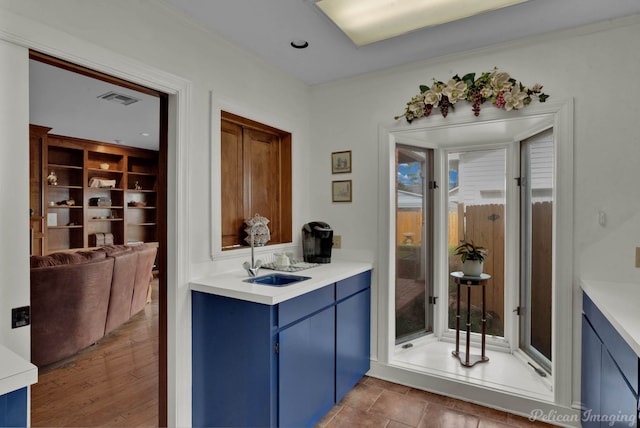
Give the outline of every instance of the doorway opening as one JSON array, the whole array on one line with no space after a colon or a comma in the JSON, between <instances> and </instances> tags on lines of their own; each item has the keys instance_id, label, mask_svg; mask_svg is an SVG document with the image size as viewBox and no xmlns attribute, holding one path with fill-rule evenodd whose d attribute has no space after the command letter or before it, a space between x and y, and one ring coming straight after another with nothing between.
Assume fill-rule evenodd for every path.
<instances>
[{"instance_id":1,"label":"doorway opening","mask_svg":"<svg viewBox=\"0 0 640 428\"><path fill-rule=\"evenodd\" d=\"M56 96L57 102L45 101L45 109L54 113L47 117L43 112L30 111L30 123L52 128L52 132L90 140L136 147L157 151L157 168L154 172L153 206L144 206L144 219L137 222L136 227L146 228L153 227L153 231L130 232L132 240L157 241L158 251L155 262L152 299L157 298L157 322L156 339L157 347L154 351L158 369L156 374L157 394L156 425L167 426L167 208L168 122L168 95L146 87L34 51L30 51L30 64L49 67L58 72L64 71L68 77L81 78L81 86L62 88L67 92ZM107 102L106 98L100 99L103 109L80 120L90 109L77 103L78 97L86 96L87 102L95 102L98 97L109 93L104 91L105 85L113 89L115 101L120 101L117 95L124 91L134 98L154 98L154 107L144 113L153 117L138 117L138 123L151 124L152 129L142 129L134 136L127 128L128 119L110 117L107 110L114 105ZM38 105L38 97L47 94L45 87L48 82L40 80L37 84L30 79L30 110ZM117 130L128 136L119 138L107 136L117 134L84 134L89 129L95 132L101 128ZM147 173L134 168L123 173L137 173L143 182ZM124 210L128 200L122 198L122 208L113 208ZM73 126L74 119L79 126L75 132ZM117 189L126 195L129 189ZM70 106L64 104L69 100L75 103ZM30 198L33 205L38 198ZM44 215L41 206L38 214ZM131 116L131 122L136 122L136 118ZM112 220L119 220L117 213ZM127 244L125 235L122 244ZM92 93L99 88L99 94ZM127 390L126 383L121 389ZM111 334L117 336L117 330ZM126 109L128 104L122 103ZM118 361L113 361L114 367Z\"/></svg>"}]
</instances>

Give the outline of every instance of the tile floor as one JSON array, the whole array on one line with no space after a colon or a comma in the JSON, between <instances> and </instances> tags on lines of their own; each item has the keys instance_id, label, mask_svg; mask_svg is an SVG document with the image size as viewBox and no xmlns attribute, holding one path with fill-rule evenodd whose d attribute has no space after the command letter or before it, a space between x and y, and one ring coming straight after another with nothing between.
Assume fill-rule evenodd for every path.
<instances>
[{"instance_id":1,"label":"tile floor","mask_svg":"<svg viewBox=\"0 0 640 428\"><path fill-rule=\"evenodd\" d=\"M518 427L550 427L551 425L539 422L532 422L525 418L481 406L369 377L365 377L320 421L316 428L332 428L336 427L353 428L363 427L398 428L412 427L417 428L495 428Z\"/></svg>"}]
</instances>

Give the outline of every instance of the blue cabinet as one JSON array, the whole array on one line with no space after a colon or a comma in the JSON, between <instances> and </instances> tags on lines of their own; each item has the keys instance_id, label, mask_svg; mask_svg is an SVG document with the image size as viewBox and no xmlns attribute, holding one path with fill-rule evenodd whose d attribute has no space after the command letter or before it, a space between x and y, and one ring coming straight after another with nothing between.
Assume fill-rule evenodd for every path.
<instances>
[{"instance_id":1,"label":"blue cabinet","mask_svg":"<svg viewBox=\"0 0 640 428\"><path fill-rule=\"evenodd\" d=\"M361 379L362 375L370 369L370 301L371 291L369 286L370 282L370 271L365 274L350 278L346 281L356 285L351 290L356 294L338 301L336 307L336 374L335 378L336 386L336 402L340 401L349 390ZM337 290L344 292L347 287L341 285Z\"/></svg>"},{"instance_id":2,"label":"blue cabinet","mask_svg":"<svg viewBox=\"0 0 640 428\"><path fill-rule=\"evenodd\" d=\"M600 427L637 427L638 409L639 357L624 340L586 294L583 294L581 378L582 424L584 428Z\"/></svg>"},{"instance_id":3,"label":"blue cabinet","mask_svg":"<svg viewBox=\"0 0 640 428\"><path fill-rule=\"evenodd\" d=\"M24 427L27 423L27 387L19 389L0 396L0 427Z\"/></svg>"},{"instance_id":4,"label":"blue cabinet","mask_svg":"<svg viewBox=\"0 0 640 428\"><path fill-rule=\"evenodd\" d=\"M283 330L279 334L279 363L278 402L279 426L288 427L299 427L308 426L310 420L317 421L333 407L334 403L335 339L335 308L332 306Z\"/></svg>"},{"instance_id":5,"label":"blue cabinet","mask_svg":"<svg viewBox=\"0 0 640 428\"><path fill-rule=\"evenodd\" d=\"M332 407L369 369L370 301L370 271L272 306L192 291L193 371L193 426L222 427L299 427L315 425Z\"/></svg>"}]
</instances>

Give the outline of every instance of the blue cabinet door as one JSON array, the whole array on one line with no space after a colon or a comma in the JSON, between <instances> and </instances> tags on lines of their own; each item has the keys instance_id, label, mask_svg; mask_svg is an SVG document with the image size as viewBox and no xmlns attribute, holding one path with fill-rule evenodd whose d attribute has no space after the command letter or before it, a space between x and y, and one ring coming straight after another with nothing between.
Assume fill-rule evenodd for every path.
<instances>
[{"instance_id":1,"label":"blue cabinet door","mask_svg":"<svg viewBox=\"0 0 640 428\"><path fill-rule=\"evenodd\" d=\"M0 396L0 427L25 427L27 423L27 388L25 387Z\"/></svg>"},{"instance_id":2,"label":"blue cabinet door","mask_svg":"<svg viewBox=\"0 0 640 428\"><path fill-rule=\"evenodd\" d=\"M320 312L288 327L279 333L279 383L278 400L279 414L278 427L312 427L334 406L335 335L335 307L332 306Z\"/></svg>"},{"instance_id":3,"label":"blue cabinet door","mask_svg":"<svg viewBox=\"0 0 640 428\"><path fill-rule=\"evenodd\" d=\"M581 380L582 426L585 428L600 428L600 421L595 416L599 415L601 407L600 401L601 383L601 365L602 345L597 335L585 316L583 314L582 319L582 345L581 368Z\"/></svg>"},{"instance_id":4,"label":"blue cabinet door","mask_svg":"<svg viewBox=\"0 0 640 428\"><path fill-rule=\"evenodd\" d=\"M200 292L192 292L192 365L193 369L192 390L192 423L194 427L276 427L276 409L272 398L277 388L275 374L276 362L273 333L275 326L274 307Z\"/></svg>"},{"instance_id":5,"label":"blue cabinet door","mask_svg":"<svg viewBox=\"0 0 640 428\"><path fill-rule=\"evenodd\" d=\"M607 350L603 348L602 357L601 388L601 426L616 427L636 427L637 398L615 362Z\"/></svg>"},{"instance_id":6,"label":"blue cabinet door","mask_svg":"<svg viewBox=\"0 0 640 428\"><path fill-rule=\"evenodd\" d=\"M336 305L336 402L340 401L344 396L364 375L370 369L370 300L371 290L368 288Z\"/></svg>"}]
</instances>

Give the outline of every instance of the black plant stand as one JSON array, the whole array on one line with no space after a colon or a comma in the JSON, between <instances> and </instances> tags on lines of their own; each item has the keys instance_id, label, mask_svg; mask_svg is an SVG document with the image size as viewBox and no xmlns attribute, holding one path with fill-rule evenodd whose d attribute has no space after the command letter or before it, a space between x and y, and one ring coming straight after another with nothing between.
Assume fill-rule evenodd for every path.
<instances>
[{"instance_id":1,"label":"black plant stand","mask_svg":"<svg viewBox=\"0 0 640 428\"><path fill-rule=\"evenodd\" d=\"M456 347L452 354L454 357L458 358L462 366L471 367L478 363L490 361L485 354L486 317L485 300L485 287L491 276L483 273L479 276L466 276L461 272L453 272L450 274L453 278L457 285L456 318ZM470 354L470 337L471 317L470 302L471 288L475 286L480 286L482 291L482 307L481 330L481 355ZM467 286L467 308L466 331L466 352L461 353L459 348L460 336L460 286Z\"/></svg>"}]
</instances>

